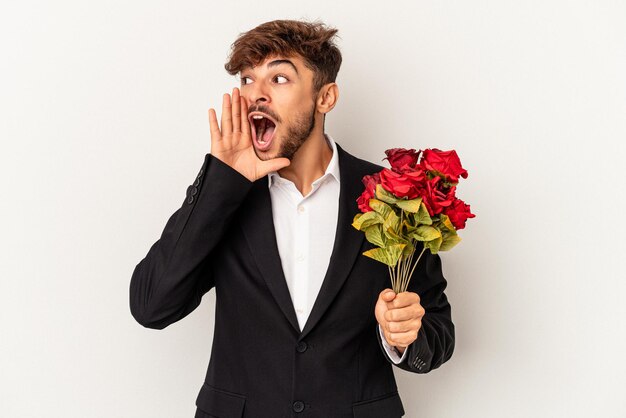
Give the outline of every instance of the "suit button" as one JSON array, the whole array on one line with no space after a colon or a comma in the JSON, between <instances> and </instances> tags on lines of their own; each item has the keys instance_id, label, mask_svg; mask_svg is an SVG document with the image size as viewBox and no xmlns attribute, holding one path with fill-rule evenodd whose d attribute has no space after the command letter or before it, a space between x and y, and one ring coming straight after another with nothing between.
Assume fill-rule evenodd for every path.
<instances>
[{"instance_id":1,"label":"suit button","mask_svg":"<svg viewBox=\"0 0 626 418\"><path fill-rule=\"evenodd\" d=\"M197 194L198 190L196 187L192 187L194 188L191 191L191 195L194 196Z\"/></svg>"},{"instance_id":2,"label":"suit button","mask_svg":"<svg viewBox=\"0 0 626 418\"><path fill-rule=\"evenodd\" d=\"M201 168L198 174L198 177L201 177L204 171L203 172L203 168Z\"/></svg>"},{"instance_id":3,"label":"suit button","mask_svg":"<svg viewBox=\"0 0 626 418\"><path fill-rule=\"evenodd\" d=\"M304 409L304 403L301 401L295 401L293 404L293 410L296 412L302 412Z\"/></svg>"},{"instance_id":4,"label":"suit button","mask_svg":"<svg viewBox=\"0 0 626 418\"><path fill-rule=\"evenodd\" d=\"M298 352L302 353L306 351L308 347L307 344L303 341L302 341L297 344L296 349Z\"/></svg>"},{"instance_id":5,"label":"suit button","mask_svg":"<svg viewBox=\"0 0 626 418\"><path fill-rule=\"evenodd\" d=\"M194 197L191 195L190 195L187 200L187 203L191 204L193 201Z\"/></svg>"},{"instance_id":6,"label":"suit button","mask_svg":"<svg viewBox=\"0 0 626 418\"><path fill-rule=\"evenodd\" d=\"M197 187L198 185L199 187L200 182L200 178L198 177L193 184L193 186Z\"/></svg>"}]
</instances>

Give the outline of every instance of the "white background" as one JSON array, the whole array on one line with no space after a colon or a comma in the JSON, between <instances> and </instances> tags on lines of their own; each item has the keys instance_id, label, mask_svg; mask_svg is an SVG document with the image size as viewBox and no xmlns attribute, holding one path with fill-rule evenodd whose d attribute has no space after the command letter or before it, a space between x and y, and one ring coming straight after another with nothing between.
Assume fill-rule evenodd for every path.
<instances>
[{"instance_id":1,"label":"white background","mask_svg":"<svg viewBox=\"0 0 626 418\"><path fill-rule=\"evenodd\" d=\"M238 83L223 69L230 45L239 34L263 22L279 18L320 19L339 30L343 62L338 78L340 101L327 118L326 129L347 151L380 164L387 147L456 149L470 176L459 183L458 196L468 202L476 215L460 233L464 241L442 257L456 331L456 350L450 361L426 376L394 369L408 418L490 417L626 417L626 324L624 258L624 168L626 132L626 5L616 1L432 1L360 2L318 1L306 7L295 2L123 1L4 1L0 7L0 172L2 229L0 275L0 417L190 417L208 365L213 328L214 290L190 316L160 332L137 325L129 312L128 289L132 270L160 235L167 219L181 204L210 147L207 108L221 109L221 96Z\"/></svg>"}]
</instances>

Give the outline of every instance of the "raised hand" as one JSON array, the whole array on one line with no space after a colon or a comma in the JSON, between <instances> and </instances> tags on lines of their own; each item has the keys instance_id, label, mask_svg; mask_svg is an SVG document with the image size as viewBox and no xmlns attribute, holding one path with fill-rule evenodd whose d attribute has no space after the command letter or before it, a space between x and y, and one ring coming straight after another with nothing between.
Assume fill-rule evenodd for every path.
<instances>
[{"instance_id":1,"label":"raised hand","mask_svg":"<svg viewBox=\"0 0 626 418\"><path fill-rule=\"evenodd\" d=\"M251 181L257 180L272 171L276 171L290 165L290 160L282 157L264 161L257 157L252 140L250 123L248 119L248 108L246 99L240 95L239 89L235 87L232 94L232 104L229 93L224 94L221 119L221 131L218 125L215 109L209 108L209 116L211 139L211 154L236 170Z\"/></svg>"}]
</instances>

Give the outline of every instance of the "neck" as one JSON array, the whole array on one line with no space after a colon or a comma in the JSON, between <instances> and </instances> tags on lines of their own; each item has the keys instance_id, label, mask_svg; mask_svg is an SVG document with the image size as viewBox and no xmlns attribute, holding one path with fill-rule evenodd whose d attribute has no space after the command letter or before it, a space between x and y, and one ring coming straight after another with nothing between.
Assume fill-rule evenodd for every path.
<instances>
[{"instance_id":1,"label":"neck","mask_svg":"<svg viewBox=\"0 0 626 418\"><path fill-rule=\"evenodd\" d=\"M309 138L305 141L294 155L289 166L278 171L280 176L293 182L302 195L306 196L312 188L312 183L324 174L332 157L333 151L330 144L326 139L324 133L314 130Z\"/></svg>"}]
</instances>

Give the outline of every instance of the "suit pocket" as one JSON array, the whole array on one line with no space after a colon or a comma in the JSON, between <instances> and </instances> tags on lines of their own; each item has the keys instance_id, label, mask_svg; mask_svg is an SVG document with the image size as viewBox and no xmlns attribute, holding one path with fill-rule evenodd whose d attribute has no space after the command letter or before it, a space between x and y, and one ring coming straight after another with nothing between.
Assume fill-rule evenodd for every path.
<instances>
[{"instance_id":1,"label":"suit pocket","mask_svg":"<svg viewBox=\"0 0 626 418\"><path fill-rule=\"evenodd\" d=\"M354 418L378 418L382 417L393 418L398 418L403 416L405 413L398 391L384 396L355 403L353 403L353 414Z\"/></svg>"},{"instance_id":2,"label":"suit pocket","mask_svg":"<svg viewBox=\"0 0 626 418\"><path fill-rule=\"evenodd\" d=\"M219 389L204 383L196 399L196 405L198 409L213 417L222 418L238 418L242 417L246 400L245 396Z\"/></svg>"}]
</instances>

